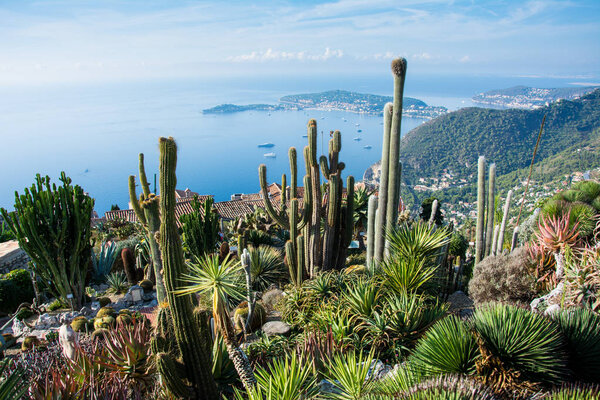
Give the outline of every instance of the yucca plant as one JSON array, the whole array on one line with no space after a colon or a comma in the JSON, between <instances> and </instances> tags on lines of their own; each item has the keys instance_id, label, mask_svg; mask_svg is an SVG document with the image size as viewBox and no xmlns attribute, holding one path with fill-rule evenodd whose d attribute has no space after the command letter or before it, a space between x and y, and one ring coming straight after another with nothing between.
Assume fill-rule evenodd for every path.
<instances>
[{"instance_id":1,"label":"yucca plant","mask_svg":"<svg viewBox=\"0 0 600 400\"><path fill-rule=\"evenodd\" d=\"M387 237L393 257L400 257L408 259L413 259L430 261L437 256L440 249L449 242L450 235L446 229L436 229L435 226L422 222L417 222L411 225L404 224L391 231L387 232Z\"/></svg>"},{"instance_id":2,"label":"yucca plant","mask_svg":"<svg viewBox=\"0 0 600 400\"><path fill-rule=\"evenodd\" d=\"M430 265L424 258L413 257L409 258L402 256L394 256L386 259L382 265L381 272L386 286L396 293L402 293L413 292L429 282L435 276L435 268Z\"/></svg>"},{"instance_id":3,"label":"yucca plant","mask_svg":"<svg viewBox=\"0 0 600 400\"><path fill-rule=\"evenodd\" d=\"M490 305L478 309L475 313L473 319L473 327L479 339L482 356L477 363L479 374L492 379L498 377L500 381L507 383L521 379L539 382L559 383L566 375L567 358L563 349L564 341L556 324L541 315L533 313L527 310L507 305Z\"/></svg>"},{"instance_id":4,"label":"yucca plant","mask_svg":"<svg viewBox=\"0 0 600 400\"><path fill-rule=\"evenodd\" d=\"M574 373L577 379L589 382L600 383L600 315L586 309L576 308L574 309L564 310L557 314L554 318L558 325L562 334L565 339L567 351L569 358L569 367Z\"/></svg>"},{"instance_id":5,"label":"yucca plant","mask_svg":"<svg viewBox=\"0 0 600 400\"><path fill-rule=\"evenodd\" d=\"M362 399L364 395L370 391L370 386L374 379L372 371L373 363L373 352L365 357L361 352L351 351L345 354L339 353L335 355L330 359L326 375L328 379L335 387L334 392L324 394L325 399L342 400L357 400Z\"/></svg>"},{"instance_id":6,"label":"yucca plant","mask_svg":"<svg viewBox=\"0 0 600 400\"><path fill-rule=\"evenodd\" d=\"M9 358L4 360L0 361L0 400L7 400L20 399L25 393L28 387L27 383L23 378L22 372L20 368L11 367Z\"/></svg>"},{"instance_id":7,"label":"yucca plant","mask_svg":"<svg viewBox=\"0 0 600 400\"><path fill-rule=\"evenodd\" d=\"M373 312L370 317L364 318L359 330L363 333L363 343L369 347L377 349L381 351L389 347L389 344L392 342L391 337L391 327L386 316L377 312Z\"/></svg>"},{"instance_id":8,"label":"yucca plant","mask_svg":"<svg viewBox=\"0 0 600 400\"><path fill-rule=\"evenodd\" d=\"M97 282L104 282L109 274L115 261L117 255L116 251L117 247L116 243L112 242L109 245L107 242L103 242L100 248L100 252L96 255L92 247L91 251L92 253L91 257L92 261L93 271L92 279Z\"/></svg>"},{"instance_id":9,"label":"yucca plant","mask_svg":"<svg viewBox=\"0 0 600 400\"><path fill-rule=\"evenodd\" d=\"M349 286L343 294L343 299L349 307L352 312L362 317L370 317L378 306L378 300L380 291L378 287L371 282L361 279L354 284Z\"/></svg>"},{"instance_id":10,"label":"yucca plant","mask_svg":"<svg viewBox=\"0 0 600 400\"><path fill-rule=\"evenodd\" d=\"M118 294L123 292L127 290L128 285L126 275L121 272L114 272L109 274L107 278L107 283L109 286L109 290L113 293Z\"/></svg>"},{"instance_id":11,"label":"yucca plant","mask_svg":"<svg viewBox=\"0 0 600 400\"><path fill-rule=\"evenodd\" d=\"M301 365L294 356L290 358L280 359L275 360L271 365L266 368L258 367L255 372L257 380L256 386L246 392L250 400L295 400L308 399L317 394L318 391L316 379L312 376L310 365ZM243 399L242 393L237 392L237 399Z\"/></svg>"},{"instance_id":12,"label":"yucca plant","mask_svg":"<svg viewBox=\"0 0 600 400\"><path fill-rule=\"evenodd\" d=\"M447 305L430 300L424 295L419 295L411 293L400 293L389 298L384 310L389 323L390 329L403 347L408 348L434 323L442 317L447 310Z\"/></svg>"},{"instance_id":13,"label":"yucca plant","mask_svg":"<svg viewBox=\"0 0 600 400\"><path fill-rule=\"evenodd\" d=\"M283 257L280 251L272 247L264 245L261 245L257 247L249 247L251 265L250 270L251 270L252 286L253 290L259 291L263 291L267 289L273 284L277 283L286 277L286 268L283 261Z\"/></svg>"},{"instance_id":14,"label":"yucca plant","mask_svg":"<svg viewBox=\"0 0 600 400\"><path fill-rule=\"evenodd\" d=\"M475 363L479 356L479 351L476 339L470 331L467 325L459 318L455 316L448 316L433 325L418 342L412 356L414 365L421 370L424 376L432 376L442 374L473 374L476 370Z\"/></svg>"}]
</instances>

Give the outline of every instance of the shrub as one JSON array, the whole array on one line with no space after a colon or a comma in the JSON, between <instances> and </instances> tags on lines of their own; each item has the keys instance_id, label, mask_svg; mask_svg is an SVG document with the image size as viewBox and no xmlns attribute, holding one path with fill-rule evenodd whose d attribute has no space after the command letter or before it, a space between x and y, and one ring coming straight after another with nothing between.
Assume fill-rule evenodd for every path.
<instances>
[{"instance_id":1,"label":"shrub","mask_svg":"<svg viewBox=\"0 0 600 400\"><path fill-rule=\"evenodd\" d=\"M597 314L588 310L578 308L561 311L555 318L566 341L566 346L569 358L569 367L575 374L578 379L590 382L600 382L600 316Z\"/></svg>"},{"instance_id":2,"label":"shrub","mask_svg":"<svg viewBox=\"0 0 600 400\"><path fill-rule=\"evenodd\" d=\"M365 251L357 254L351 254L347 257L346 261L346 265L347 267L355 265L365 265L366 263L366 255Z\"/></svg>"},{"instance_id":3,"label":"shrub","mask_svg":"<svg viewBox=\"0 0 600 400\"><path fill-rule=\"evenodd\" d=\"M567 358L563 349L564 343L562 336L556 325L542 316L526 310L506 305L495 305L480 308L474 313L473 326L482 343L482 361L480 365L482 370L491 369L500 375L516 373L522 378L540 382L559 383L566 375ZM503 371L498 371L498 365L502 366Z\"/></svg>"},{"instance_id":4,"label":"shrub","mask_svg":"<svg viewBox=\"0 0 600 400\"><path fill-rule=\"evenodd\" d=\"M465 323L455 316L449 316L435 323L426 333L424 337L419 340L413 354L413 363L422 371L424 376L430 376L449 373L466 374L471 374L475 372L475 362L479 356L479 351L476 340Z\"/></svg>"},{"instance_id":5,"label":"shrub","mask_svg":"<svg viewBox=\"0 0 600 400\"><path fill-rule=\"evenodd\" d=\"M51 302L47 308L48 311L53 311L66 308L69 307L60 300L62 299L55 299L55 300Z\"/></svg>"},{"instance_id":6,"label":"shrub","mask_svg":"<svg viewBox=\"0 0 600 400\"><path fill-rule=\"evenodd\" d=\"M19 305L24 302L31 302L35 295L34 292L30 274L27 270L21 269L16 269L4 275L0 280L0 312L10 313L14 312Z\"/></svg>"},{"instance_id":7,"label":"shrub","mask_svg":"<svg viewBox=\"0 0 600 400\"><path fill-rule=\"evenodd\" d=\"M476 304L480 304L495 301L509 303L528 303L535 295L534 287L535 283L531 270L532 266L526 247L521 247L506 255L488 256L476 265L473 272L473 276L469 283L469 294Z\"/></svg>"}]
</instances>

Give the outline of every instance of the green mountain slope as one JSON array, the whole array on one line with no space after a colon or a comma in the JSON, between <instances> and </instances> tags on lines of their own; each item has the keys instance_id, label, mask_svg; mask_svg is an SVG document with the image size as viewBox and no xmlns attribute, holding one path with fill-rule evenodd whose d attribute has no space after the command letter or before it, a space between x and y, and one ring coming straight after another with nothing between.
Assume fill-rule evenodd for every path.
<instances>
[{"instance_id":1,"label":"green mountain slope","mask_svg":"<svg viewBox=\"0 0 600 400\"><path fill-rule=\"evenodd\" d=\"M476 170L476 163L479 155L483 155L491 162L497 162L497 175L503 175L528 166L543 116L547 115L546 124L536 159L540 162L573 146L581 145L598 136L597 130L600 126L600 89L573 101L562 100L537 110L499 110L476 108L467 108L444 115L409 132L402 140L401 158L403 162L403 181L413 186L418 178L439 176L444 169L448 169L459 178L469 178Z\"/></svg>"}]
</instances>

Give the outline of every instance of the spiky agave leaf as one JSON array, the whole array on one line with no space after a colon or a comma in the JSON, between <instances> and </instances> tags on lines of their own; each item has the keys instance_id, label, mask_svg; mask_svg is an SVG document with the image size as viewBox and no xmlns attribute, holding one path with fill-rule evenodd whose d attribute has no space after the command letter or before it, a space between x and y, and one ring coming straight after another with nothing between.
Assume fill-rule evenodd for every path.
<instances>
[{"instance_id":1,"label":"spiky agave leaf","mask_svg":"<svg viewBox=\"0 0 600 400\"><path fill-rule=\"evenodd\" d=\"M429 265L424 258L413 257L409 258L402 256L388 257L383 263L381 270L385 284L392 290L397 293L406 292L411 292L415 291L425 284L435 276L435 268Z\"/></svg>"},{"instance_id":2,"label":"spiky agave leaf","mask_svg":"<svg viewBox=\"0 0 600 400\"><path fill-rule=\"evenodd\" d=\"M437 229L423 222L417 222L410 226L404 224L395 229L389 231L386 235L390 245L391 252L393 257L401 257L409 259L415 258L419 260L430 260L437 255L440 248L449 242L449 234L447 230L443 229Z\"/></svg>"},{"instance_id":3,"label":"spiky agave leaf","mask_svg":"<svg viewBox=\"0 0 600 400\"><path fill-rule=\"evenodd\" d=\"M265 399L263 398L282 400L297 400L310 398L317 393L317 383L311 372L312 367L308 364L301 365L294 356L290 358L274 360L272 364L266 368L258 367L255 372L257 381L257 386L249 391L251 396L265 393L269 397L251 397L251 399Z\"/></svg>"},{"instance_id":4,"label":"spiky agave leaf","mask_svg":"<svg viewBox=\"0 0 600 400\"><path fill-rule=\"evenodd\" d=\"M491 365L487 353L495 360L499 361L508 370L514 371L524 379L554 383L558 383L565 377L567 360L563 348L564 344L563 339L556 325L541 315L533 313L527 310L507 305L490 305L479 308L475 313L473 319L473 326L481 342L483 358L479 366Z\"/></svg>"},{"instance_id":5,"label":"spiky agave leaf","mask_svg":"<svg viewBox=\"0 0 600 400\"><path fill-rule=\"evenodd\" d=\"M585 309L577 308L562 311L554 318L558 325L566 341L566 346L569 358L569 367L578 379L591 382L600 382L600 316L593 312Z\"/></svg>"},{"instance_id":6,"label":"spiky agave leaf","mask_svg":"<svg viewBox=\"0 0 600 400\"><path fill-rule=\"evenodd\" d=\"M382 378L381 380L374 382L370 389L370 396L393 396L394 399L399 394L408 390L412 387L420 382L423 378L420 371L415 368L411 361L403 363L396 367ZM390 397L384 397L387 399Z\"/></svg>"},{"instance_id":7,"label":"spiky agave leaf","mask_svg":"<svg viewBox=\"0 0 600 400\"><path fill-rule=\"evenodd\" d=\"M553 391L539 398L538 400L600 400L600 386L596 385L590 385L578 383L575 383Z\"/></svg>"},{"instance_id":8,"label":"spiky agave leaf","mask_svg":"<svg viewBox=\"0 0 600 400\"><path fill-rule=\"evenodd\" d=\"M370 317L376 309L378 305L378 300L380 291L379 287L363 279L359 279L357 282L349 286L343 294L344 301L345 301L353 312L363 317Z\"/></svg>"},{"instance_id":9,"label":"spiky agave leaf","mask_svg":"<svg viewBox=\"0 0 600 400\"><path fill-rule=\"evenodd\" d=\"M251 264L251 269L252 285L254 290L263 291L273 284L277 283L285 277L287 272L283 260L281 252L270 246L261 245L257 247L250 247L249 249Z\"/></svg>"},{"instance_id":10,"label":"spiky agave leaf","mask_svg":"<svg viewBox=\"0 0 600 400\"><path fill-rule=\"evenodd\" d=\"M452 373L467 374L471 374L475 372L475 362L480 356L476 339L462 320L455 316L448 316L433 325L418 342L412 356L412 360L417 368L422 371L424 376L429 376Z\"/></svg>"},{"instance_id":11,"label":"spiky agave leaf","mask_svg":"<svg viewBox=\"0 0 600 400\"><path fill-rule=\"evenodd\" d=\"M355 400L362 399L365 394L369 392L371 383L373 382L374 377L372 373L373 361L374 361L372 353L366 356L359 352L351 351L346 354L340 353L334 356L329 360L328 369L326 376L335 388L334 392L324 394L325 399L340 400Z\"/></svg>"}]
</instances>

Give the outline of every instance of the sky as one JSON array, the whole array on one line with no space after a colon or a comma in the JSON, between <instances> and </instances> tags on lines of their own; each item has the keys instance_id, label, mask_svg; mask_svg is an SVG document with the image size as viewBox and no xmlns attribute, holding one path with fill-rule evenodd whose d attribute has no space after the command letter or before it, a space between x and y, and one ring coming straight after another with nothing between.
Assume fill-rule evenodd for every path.
<instances>
[{"instance_id":1,"label":"sky","mask_svg":"<svg viewBox=\"0 0 600 400\"><path fill-rule=\"evenodd\" d=\"M349 74L379 71L395 57L406 56L412 73L435 74L481 74L505 76L559 77L584 82L600 82L600 1L419 1L415 0L263 1L120 1L0 0L0 85L30 85L71 82L99 82L208 76L281 75L332 73Z\"/></svg>"}]
</instances>

